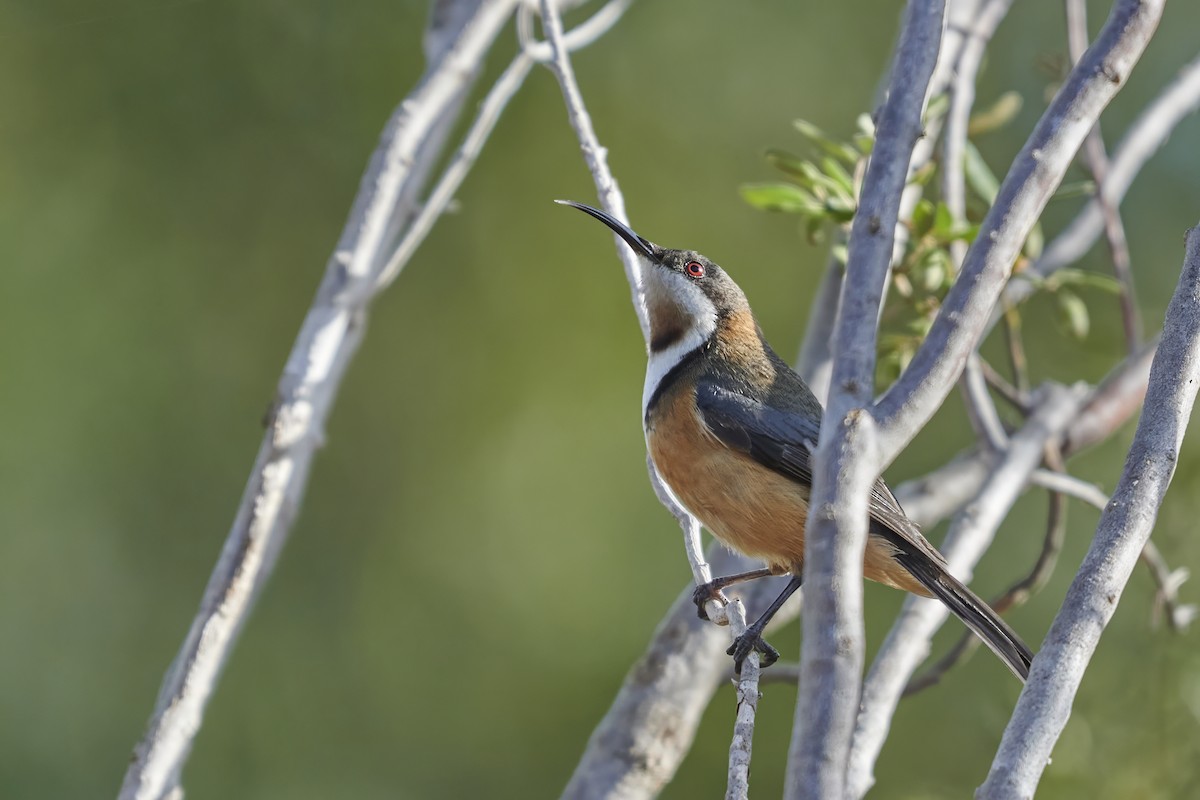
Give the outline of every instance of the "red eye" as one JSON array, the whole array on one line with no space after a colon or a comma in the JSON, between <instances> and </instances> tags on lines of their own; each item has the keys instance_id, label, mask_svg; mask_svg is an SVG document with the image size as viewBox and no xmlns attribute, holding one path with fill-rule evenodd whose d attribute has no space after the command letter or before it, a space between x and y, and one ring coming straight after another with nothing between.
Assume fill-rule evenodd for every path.
<instances>
[{"instance_id":1,"label":"red eye","mask_svg":"<svg viewBox=\"0 0 1200 800\"><path fill-rule=\"evenodd\" d=\"M685 269L686 273L691 277L696 278L702 278L705 274L705 269L703 265L696 261L691 261L686 264Z\"/></svg>"}]
</instances>

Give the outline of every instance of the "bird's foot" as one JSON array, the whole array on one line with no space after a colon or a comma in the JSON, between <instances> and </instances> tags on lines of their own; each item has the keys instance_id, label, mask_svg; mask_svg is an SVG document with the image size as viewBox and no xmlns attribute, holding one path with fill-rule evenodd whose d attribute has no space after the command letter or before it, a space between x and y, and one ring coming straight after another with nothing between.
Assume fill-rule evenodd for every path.
<instances>
[{"instance_id":1,"label":"bird's foot","mask_svg":"<svg viewBox=\"0 0 1200 800\"><path fill-rule=\"evenodd\" d=\"M698 617L703 620L709 620L710 618L706 610L707 602L714 601L722 605L727 605L729 601L723 593L721 588L722 584L718 579L697 586L693 592L692 599L697 609ZM728 624L727 621L720 624Z\"/></svg>"},{"instance_id":2,"label":"bird's foot","mask_svg":"<svg viewBox=\"0 0 1200 800\"><path fill-rule=\"evenodd\" d=\"M733 656L735 673L740 675L744 660L753 652L758 652L760 656L760 667L765 668L776 662L780 655L778 651L763 639L761 629L752 624L744 633L737 637L728 649L727 654Z\"/></svg>"}]
</instances>

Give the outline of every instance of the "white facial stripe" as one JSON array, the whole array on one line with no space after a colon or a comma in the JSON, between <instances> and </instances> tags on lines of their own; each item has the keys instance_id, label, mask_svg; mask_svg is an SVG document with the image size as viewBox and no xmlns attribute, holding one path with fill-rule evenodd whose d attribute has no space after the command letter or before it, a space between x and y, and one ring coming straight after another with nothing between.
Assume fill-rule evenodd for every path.
<instances>
[{"instance_id":1,"label":"white facial stripe","mask_svg":"<svg viewBox=\"0 0 1200 800\"><path fill-rule=\"evenodd\" d=\"M716 317L714 313L700 319L688 330L686 334L664 350L649 355L645 379L642 402L642 413L644 422L649 402L662 379L690 352L705 343L716 327Z\"/></svg>"},{"instance_id":2,"label":"white facial stripe","mask_svg":"<svg viewBox=\"0 0 1200 800\"><path fill-rule=\"evenodd\" d=\"M716 310L711 301L701 290L682 275L665 271L660 268L650 267L646 274L646 293L650 308L663 301L669 302L681 309L690 324L683 336L666 348L658 352L651 352L648 361L642 400L642 414L644 422L648 404L663 378L690 352L705 343L715 330L717 321Z\"/></svg>"}]
</instances>

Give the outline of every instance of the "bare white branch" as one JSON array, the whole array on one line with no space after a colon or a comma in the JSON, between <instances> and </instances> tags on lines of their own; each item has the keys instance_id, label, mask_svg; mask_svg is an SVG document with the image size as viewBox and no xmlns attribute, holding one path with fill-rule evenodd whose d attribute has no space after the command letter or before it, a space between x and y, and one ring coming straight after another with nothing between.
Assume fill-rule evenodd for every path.
<instances>
[{"instance_id":1,"label":"bare white branch","mask_svg":"<svg viewBox=\"0 0 1200 800\"><path fill-rule=\"evenodd\" d=\"M1105 234L1111 257L1115 277L1121 285L1119 300L1127 345L1130 352L1135 351L1141 342L1141 319L1138 311L1132 273L1131 257L1124 224L1118 206L1111 201L1102 189L1095 194L1102 211ZM1065 0L1069 52L1073 62L1078 62L1087 46L1087 12L1085 0ZM1103 187L1111 166L1098 121L1086 138L1083 150L1084 159L1098 188Z\"/></svg>"},{"instance_id":2,"label":"bare white branch","mask_svg":"<svg viewBox=\"0 0 1200 800\"><path fill-rule=\"evenodd\" d=\"M1022 429L1015 434L974 500L957 516L940 549L946 557L952 574L967 583L974 567L992 543L995 533L1026 485L1032 472L1041 464L1046 444L1058 438L1077 412L1085 396L1085 386L1065 387L1049 384L1038 403L1038 408ZM864 684L861 711L858 717L850 759L847 797L861 798L873 783L873 767L887 734L892 716L910 676L928 654L931 637L949 615L945 606L938 601L910 596L879 651Z\"/></svg>"},{"instance_id":3,"label":"bare white branch","mask_svg":"<svg viewBox=\"0 0 1200 800\"><path fill-rule=\"evenodd\" d=\"M1102 185L1098 189L1115 208L1119 205L1129 187L1144 165L1165 143L1176 126L1200 107L1200 56L1183 67L1177 77L1141 112L1117 147ZM1040 257L1030 268L1031 275L1045 276L1080 259L1091 247L1104 230L1103 211L1098 200L1090 201L1064 230L1048 244ZM1010 285L1005 294L1007 301L1017 302L1032 293L1033 287L1028 281L1019 281Z\"/></svg>"},{"instance_id":4,"label":"bare white branch","mask_svg":"<svg viewBox=\"0 0 1200 800\"><path fill-rule=\"evenodd\" d=\"M1004 180L973 244L968 249L960 276L951 289L927 337L907 370L876 405L884 460L890 462L940 406L987 327L991 310L1004 286L1020 247L1098 116L1124 82L1154 32L1165 0L1119 0L1095 43L1077 65L1044 114Z\"/></svg>"},{"instance_id":5,"label":"bare white branch","mask_svg":"<svg viewBox=\"0 0 1200 800\"><path fill-rule=\"evenodd\" d=\"M1137 352L1127 357L1101 381L1076 420L1069 427L1064 437L1062 450L1065 455L1072 455L1105 439L1128 420L1140 408L1147 389L1151 363L1157 348L1157 337Z\"/></svg>"},{"instance_id":6,"label":"bare white branch","mask_svg":"<svg viewBox=\"0 0 1200 800\"><path fill-rule=\"evenodd\" d=\"M1187 251L1177 289L1167 310L1162 339L1154 358L1143 412L1118 487L1101 516L1095 537L1032 667L1030 677L1009 723L989 775L976 794L977 800L1006 800L1032 797L1054 746L1070 714L1073 699L1106 624L1111 617L1140 554L1151 533L1161 502L1175 470L1178 453L1200 382L1200 228L1193 228L1187 236Z\"/></svg>"},{"instance_id":7,"label":"bare white branch","mask_svg":"<svg viewBox=\"0 0 1200 800\"><path fill-rule=\"evenodd\" d=\"M460 16L445 3L442 9L461 22L456 34L444 29L438 32L437 57L413 92L393 114L366 171L345 228L285 366L270 422L229 534L186 639L164 679L147 732L137 746L120 791L121 800L154 800L179 792L180 775L223 666L258 593L269 576L299 506L311 464L342 377L361 339L366 307L390 242L426 176L487 50L514 9L513 0L491 0Z\"/></svg>"},{"instance_id":8,"label":"bare white branch","mask_svg":"<svg viewBox=\"0 0 1200 800\"><path fill-rule=\"evenodd\" d=\"M866 500L879 472L874 446L874 423L866 407L873 398L877 324L890 262L899 207L914 147L922 132L922 114L942 35L944 0L910 0L905 13L887 98L876 122L876 137L848 245L848 260L835 333L833 377L819 445L814 457L812 497L806 529L804 575L808 608L803 618L802 675L790 749L786 793L789 798L826 798L842 796L849 743L860 690L863 658L862 571L867 532Z\"/></svg>"},{"instance_id":9,"label":"bare white branch","mask_svg":"<svg viewBox=\"0 0 1200 800\"><path fill-rule=\"evenodd\" d=\"M737 702L737 709L733 734L729 750L726 800L748 800L750 769L754 728L759 697L760 659L758 652L751 652L743 662L740 674L735 677ZM747 630L745 608L739 598L731 601L727 612L732 634L735 639Z\"/></svg>"},{"instance_id":10,"label":"bare white branch","mask_svg":"<svg viewBox=\"0 0 1200 800\"><path fill-rule=\"evenodd\" d=\"M476 118L450 164L443 173L439 181L424 203L380 273L377 282L377 291L387 288L401 272L449 205L474 163L508 103L523 84L535 61L522 51L517 55L495 83L481 105Z\"/></svg>"},{"instance_id":11,"label":"bare white branch","mask_svg":"<svg viewBox=\"0 0 1200 800\"><path fill-rule=\"evenodd\" d=\"M556 77L563 95L570 123L577 137L586 164L596 186L599 201L605 210L619 220L627 222L623 198L616 181L607 165L607 150L600 145L573 71L567 47L563 38L562 25L557 9L551 0L541 0L541 14L552 56L546 63ZM633 304L645 342L649 342L649 325L645 304L640 265L632 251L613 233L613 239L631 289Z\"/></svg>"},{"instance_id":12,"label":"bare white branch","mask_svg":"<svg viewBox=\"0 0 1200 800\"><path fill-rule=\"evenodd\" d=\"M805 380L816 397L823 403L827 401L832 374L832 341L843 280L843 265L830 255L818 289L812 301L804 338L796 365L796 370Z\"/></svg>"},{"instance_id":13,"label":"bare white branch","mask_svg":"<svg viewBox=\"0 0 1200 800\"><path fill-rule=\"evenodd\" d=\"M703 713L719 683L728 676L730 661L723 653L729 642L729 633L698 618L692 600L692 584L685 587L660 624L642 657L632 666L605 717L596 727L562 797L568 800L647 800L655 796L674 774L689 749ZM780 592L782 579L774 578L743 584L725 591L750 607L763 607ZM706 557L718 574L734 574L756 565L714 544Z\"/></svg>"},{"instance_id":14,"label":"bare white branch","mask_svg":"<svg viewBox=\"0 0 1200 800\"><path fill-rule=\"evenodd\" d=\"M862 605L862 570L867 527L865 501L875 480L874 421L864 409L852 410L818 451L815 461L813 501L807 519L804 579L806 585L800 687L793 727L784 797L797 798L842 797L850 738L860 693L864 643Z\"/></svg>"}]
</instances>

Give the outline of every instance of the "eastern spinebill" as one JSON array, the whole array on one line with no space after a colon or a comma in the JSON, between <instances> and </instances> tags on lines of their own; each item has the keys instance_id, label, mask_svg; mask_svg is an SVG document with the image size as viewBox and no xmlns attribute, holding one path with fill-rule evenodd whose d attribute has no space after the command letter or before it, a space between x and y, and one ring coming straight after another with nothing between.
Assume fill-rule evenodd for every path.
<instances>
[{"instance_id":1,"label":"eastern spinebill","mask_svg":"<svg viewBox=\"0 0 1200 800\"><path fill-rule=\"evenodd\" d=\"M791 575L790 581L773 603L730 647L737 671L751 651L760 652L764 666L776 661L779 653L761 638L765 625L801 584L806 519L812 479L812 449L819 436L823 408L804 381L769 347L742 291L723 269L695 251L663 248L642 237L605 212L576 202L558 201L581 210L604 223L627 243L641 263L649 325L649 355L642 401L644 434L655 468L677 499L727 547L764 562L766 567L716 579L697 588L693 597L702 618L706 601L720 598L723 587L771 575ZM905 514L886 483L876 480L869 501L869 533L863 561L866 578L919 595L938 598L995 652L1018 678L1026 679L1033 653L995 611L948 572L946 561Z\"/></svg>"}]
</instances>

